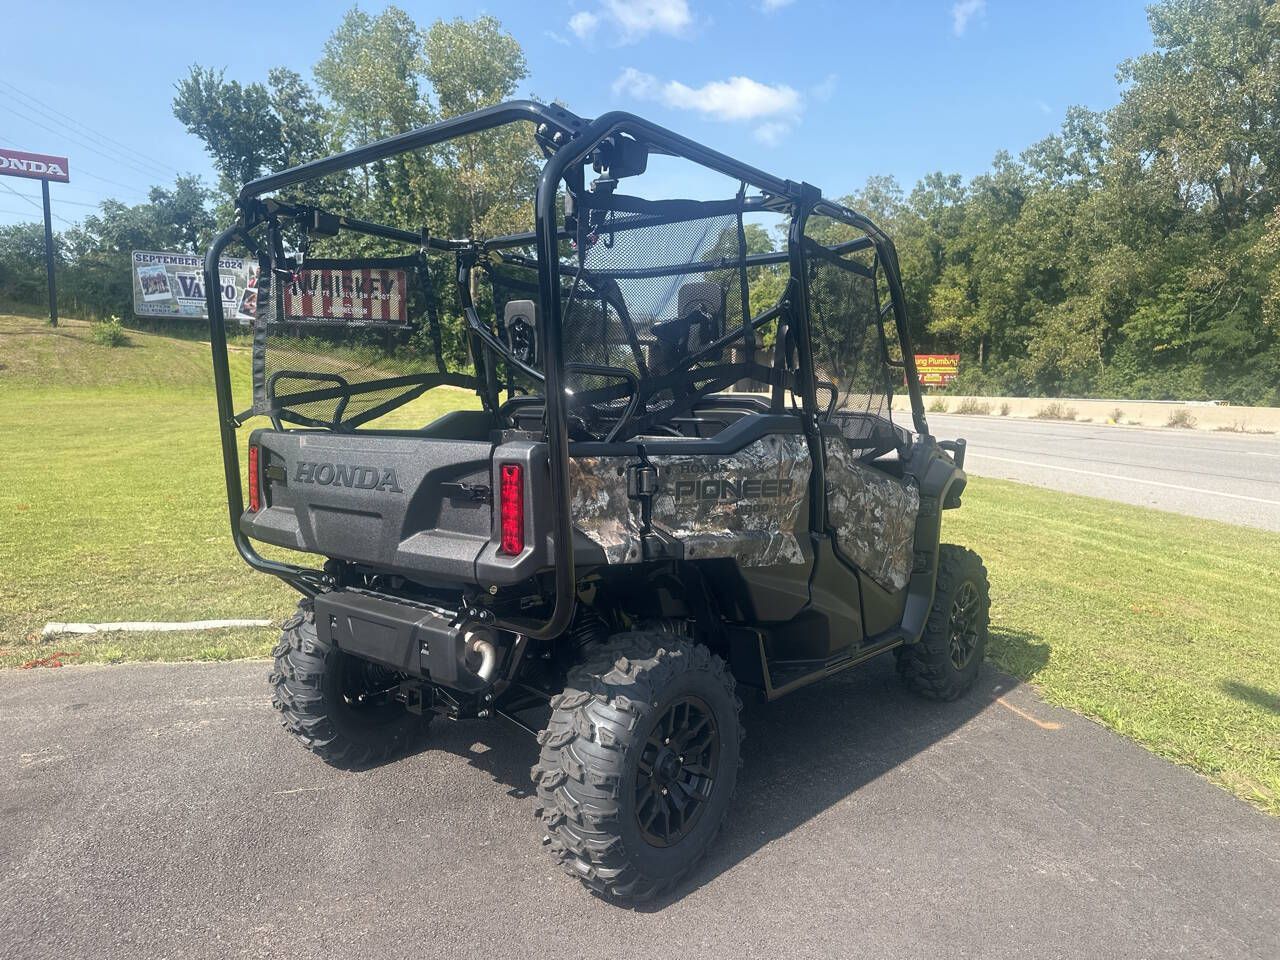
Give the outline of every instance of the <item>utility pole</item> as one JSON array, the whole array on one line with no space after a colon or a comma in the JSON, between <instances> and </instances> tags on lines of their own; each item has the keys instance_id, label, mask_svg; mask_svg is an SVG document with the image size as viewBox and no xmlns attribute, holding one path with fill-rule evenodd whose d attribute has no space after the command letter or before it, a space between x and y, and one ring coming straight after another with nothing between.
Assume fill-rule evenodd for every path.
<instances>
[{"instance_id":1,"label":"utility pole","mask_svg":"<svg viewBox=\"0 0 1280 960\"><path fill-rule=\"evenodd\" d=\"M58 323L54 252L49 187L48 179L41 179L42 191L45 238L45 251L49 304L50 323L53 327L57 327Z\"/></svg>"},{"instance_id":2,"label":"utility pole","mask_svg":"<svg viewBox=\"0 0 1280 960\"><path fill-rule=\"evenodd\" d=\"M51 325L56 327L58 322L55 265L49 185L50 181L69 183L69 163L66 157L32 153L0 147L0 175L40 180L42 185L46 265L49 301L49 316Z\"/></svg>"}]
</instances>

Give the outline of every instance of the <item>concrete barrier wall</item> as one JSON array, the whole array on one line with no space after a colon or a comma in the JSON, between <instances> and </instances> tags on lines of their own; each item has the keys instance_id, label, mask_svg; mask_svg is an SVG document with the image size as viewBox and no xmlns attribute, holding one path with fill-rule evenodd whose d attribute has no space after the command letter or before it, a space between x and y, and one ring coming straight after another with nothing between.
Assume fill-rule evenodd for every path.
<instances>
[{"instance_id":1,"label":"concrete barrier wall","mask_svg":"<svg viewBox=\"0 0 1280 960\"><path fill-rule=\"evenodd\" d=\"M1280 433L1280 408L1218 405L1200 402L1185 402L995 397L950 396L937 393L925 397L926 410L944 404L947 413L980 412L985 405L989 415L1022 418L1042 417L1054 412L1053 405L1057 407L1057 419L1141 426L1184 426L1196 429L1259 433Z\"/></svg>"}]
</instances>

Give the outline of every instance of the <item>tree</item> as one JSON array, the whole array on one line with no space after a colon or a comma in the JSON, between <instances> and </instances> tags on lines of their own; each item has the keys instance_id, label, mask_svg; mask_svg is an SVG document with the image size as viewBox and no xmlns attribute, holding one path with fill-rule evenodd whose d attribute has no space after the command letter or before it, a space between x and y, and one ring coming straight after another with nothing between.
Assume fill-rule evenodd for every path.
<instances>
[{"instance_id":1,"label":"tree","mask_svg":"<svg viewBox=\"0 0 1280 960\"><path fill-rule=\"evenodd\" d=\"M536 145L530 130L524 124L475 134L442 146L435 154L442 169L436 186L448 202L448 221L444 227L459 236L492 236L532 229L532 204L538 172ZM432 86L440 117L445 119L496 104L510 98L529 72L520 44L492 17L482 16L474 20L437 21L425 32L423 72Z\"/></svg>"}]
</instances>

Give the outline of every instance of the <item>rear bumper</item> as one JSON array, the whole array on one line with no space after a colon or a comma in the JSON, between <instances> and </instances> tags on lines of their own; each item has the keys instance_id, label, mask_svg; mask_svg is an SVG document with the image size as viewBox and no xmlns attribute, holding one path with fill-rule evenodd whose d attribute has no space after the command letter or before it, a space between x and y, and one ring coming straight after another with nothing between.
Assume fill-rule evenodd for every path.
<instances>
[{"instance_id":1,"label":"rear bumper","mask_svg":"<svg viewBox=\"0 0 1280 960\"><path fill-rule=\"evenodd\" d=\"M457 626L459 615L447 609L394 600L358 591L344 589L321 593L314 600L315 622L320 639L351 655L375 662L415 677L427 679L438 685L465 692L475 692L488 684L468 666L467 631Z\"/></svg>"}]
</instances>

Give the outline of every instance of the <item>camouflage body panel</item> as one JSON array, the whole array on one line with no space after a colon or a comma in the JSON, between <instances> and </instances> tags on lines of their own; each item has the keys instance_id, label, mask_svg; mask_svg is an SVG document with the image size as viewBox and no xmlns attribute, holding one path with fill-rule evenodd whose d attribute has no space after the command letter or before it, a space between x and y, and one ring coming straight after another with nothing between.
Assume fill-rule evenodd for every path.
<instances>
[{"instance_id":1,"label":"camouflage body panel","mask_svg":"<svg viewBox=\"0 0 1280 960\"><path fill-rule=\"evenodd\" d=\"M920 505L919 491L913 483L905 483L861 462L842 438L825 437L826 473L828 492L828 522L835 533L839 550L887 590L898 591L908 584L913 564L915 527Z\"/></svg>"},{"instance_id":2,"label":"camouflage body panel","mask_svg":"<svg viewBox=\"0 0 1280 960\"><path fill-rule=\"evenodd\" d=\"M686 559L732 558L746 567L805 562L797 531L807 526L806 500L811 469L805 438L792 435L769 435L728 456L671 455L651 456L648 461L657 469L657 489L652 500L652 527L683 545ZM609 563L637 562L641 557L641 503L627 496L626 466L639 462L636 456L623 457L582 457L570 459L571 510L577 528L602 548Z\"/></svg>"},{"instance_id":3,"label":"camouflage body panel","mask_svg":"<svg viewBox=\"0 0 1280 960\"><path fill-rule=\"evenodd\" d=\"M569 464L570 508L575 527L603 550L607 562L611 564L637 561L640 556L640 507L638 502L629 498L627 492L626 464L635 462L635 457L570 457Z\"/></svg>"}]
</instances>

